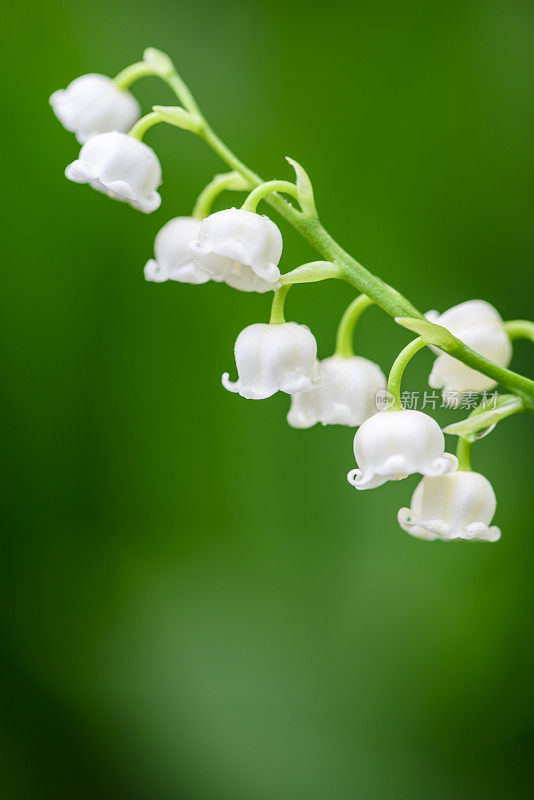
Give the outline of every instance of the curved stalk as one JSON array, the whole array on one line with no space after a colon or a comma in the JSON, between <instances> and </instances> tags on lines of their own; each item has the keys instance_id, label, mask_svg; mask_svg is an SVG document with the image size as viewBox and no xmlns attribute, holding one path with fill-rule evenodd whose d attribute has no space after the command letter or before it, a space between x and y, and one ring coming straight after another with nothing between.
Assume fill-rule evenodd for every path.
<instances>
[{"instance_id":1,"label":"curved stalk","mask_svg":"<svg viewBox=\"0 0 534 800\"><path fill-rule=\"evenodd\" d=\"M534 322L527 320L514 320L503 323L510 340L521 339L527 339L534 343Z\"/></svg>"},{"instance_id":2,"label":"curved stalk","mask_svg":"<svg viewBox=\"0 0 534 800\"><path fill-rule=\"evenodd\" d=\"M395 360L390 371L387 383L387 391L393 398L393 404L390 410L400 410L402 406L400 395L402 377L407 366L412 357L421 349L427 345L422 338L418 337L410 342L399 354Z\"/></svg>"},{"instance_id":3,"label":"curved stalk","mask_svg":"<svg viewBox=\"0 0 534 800\"><path fill-rule=\"evenodd\" d=\"M291 286L291 284L280 286L274 293L271 309L270 324L281 324L285 323L284 308L285 300Z\"/></svg>"},{"instance_id":4,"label":"curved stalk","mask_svg":"<svg viewBox=\"0 0 534 800\"><path fill-rule=\"evenodd\" d=\"M287 221L326 259L340 267L339 277L345 280L369 297L393 318L412 318L414 322L425 321L420 311L400 293L368 270L341 247L323 226L317 217L304 215L278 194L270 194L264 199ZM259 186L265 182L234 154L210 127L185 83L174 69L165 74L160 74L186 108L199 117L201 124L193 131L210 146L232 170L236 170L254 186ZM492 378L510 391L520 396L528 409L534 412L534 381L506 369L498 367L490 361L480 356L454 337L454 341L446 351L463 363Z\"/></svg>"},{"instance_id":5,"label":"curved stalk","mask_svg":"<svg viewBox=\"0 0 534 800\"><path fill-rule=\"evenodd\" d=\"M151 127L164 121L158 112L151 112L138 120L127 134L141 142L145 134Z\"/></svg>"},{"instance_id":6,"label":"curved stalk","mask_svg":"<svg viewBox=\"0 0 534 800\"><path fill-rule=\"evenodd\" d=\"M282 192L291 195L298 200L298 190L296 185L288 181L280 180L273 180L264 183L254 189L249 195L242 206L243 210L255 212L260 201L266 198L270 194Z\"/></svg>"},{"instance_id":7,"label":"curved stalk","mask_svg":"<svg viewBox=\"0 0 534 800\"><path fill-rule=\"evenodd\" d=\"M113 80L118 88L122 90L126 90L137 80L145 76L152 76L156 75L152 66L145 62L138 62L127 67L117 74Z\"/></svg>"},{"instance_id":8,"label":"curved stalk","mask_svg":"<svg viewBox=\"0 0 534 800\"><path fill-rule=\"evenodd\" d=\"M245 191L249 189L251 185L238 173L234 171L217 175L206 186L199 195L193 209L192 216L198 219L202 219L209 215L213 204L215 200L222 192L227 190L238 191Z\"/></svg>"},{"instance_id":9,"label":"curved stalk","mask_svg":"<svg viewBox=\"0 0 534 800\"><path fill-rule=\"evenodd\" d=\"M337 333L335 353L336 355L349 358L354 356L353 339L355 327L361 315L374 302L370 298L363 294L355 298L345 311L339 324Z\"/></svg>"},{"instance_id":10,"label":"curved stalk","mask_svg":"<svg viewBox=\"0 0 534 800\"><path fill-rule=\"evenodd\" d=\"M456 451L456 455L458 459L458 470L463 471L471 471L471 457L472 441L462 437L459 437Z\"/></svg>"}]
</instances>

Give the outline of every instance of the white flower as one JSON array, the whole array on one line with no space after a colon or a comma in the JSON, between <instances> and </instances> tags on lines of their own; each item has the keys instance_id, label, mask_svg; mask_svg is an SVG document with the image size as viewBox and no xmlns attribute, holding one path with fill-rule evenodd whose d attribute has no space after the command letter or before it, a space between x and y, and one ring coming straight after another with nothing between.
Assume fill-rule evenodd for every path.
<instances>
[{"instance_id":1,"label":"white flower","mask_svg":"<svg viewBox=\"0 0 534 800\"><path fill-rule=\"evenodd\" d=\"M377 392L386 388L386 379L379 366L364 358L356 356L348 358L335 355L318 363L318 374L311 391L292 394L290 410L287 417L289 424L296 428L308 428L319 422L326 426L335 424L356 427L377 412L376 399Z\"/></svg>"},{"instance_id":2,"label":"white flower","mask_svg":"<svg viewBox=\"0 0 534 800\"><path fill-rule=\"evenodd\" d=\"M214 280L224 281L229 285L243 291L265 292L275 288L280 277L278 266L283 246L282 236L277 226L267 217L246 210L233 208L217 212L204 219L200 228L197 240L191 243L191 251L198 266L212 276Z\"/></svg>"},{"instance_id":3,"label":"white flower","mask_svg":"<svg viewBox=\"0 0 534 800\"><path fill-rule=\"evenodd\" d=\"M115 199L127 202L135 208L148 214L157 209L162 199L156 190L161 184L161 168L158 158L152 149L144 143L126 134L113 131L92 137L81 149L79 159L71 163L66 170L66 177L77 183L88 183L95 189Z\"/></svg>"},{"instance_id":4,"label":"white flower","mask_svg":"<svg viewBox=\"0 0 534 800\"><path fill-rule=\"evenodd\" d=\"M77 78L64 90L58 90L51 95L50 102L54 112L65 128L75 134L79 142L83 144L95 135L112 131L128 131L140 116L140 107L136 99L130 92L119 89L111 78L98 74L88 74Z\"/></svg>"},{"instance_id":5,"label":"white flower","mask_svg":"<svg viewBox=\"0 0 534 800\"><path fill-rule=\"evenodd\" d=\"M500 316L494 307L482 300L474 300L465 302L446 311L440 315L435 311L428 312L426 316L429 320L446 328L464 343L481 355L502 367L508 366L512 353L512 347ZM429 379L429 385L433 388L442 388L446 397L460 403L462 394L467 391L480 392L487 391L496 385L495 381L467 366L451 356L436 350L438 356L435 361Z\"/></svg>"},{"instance_id":6,"label":"white flower","mask_svg":"<svg viewBox=\"0 0 534 800\"><path fill-rule=\"evenodd\" d=\"M156 259L150 259L147 263L144 270L145 278L150 281L159 282L170 280L194 284L201 284L210 280L210 276L195 264L189 250L189 245L197 236L201 221L192 217L176 217L165 224L158 233L155 240L155 251Z\"/></svg>"},{"instance_id":7,"label":"white flower","mask_svg":"<svg viewBox=\"0 0 534 800\"><path fill-rule=\"evenodd\" d=\"M431 417L419 411L413 410L384 410L367 419L357 431L354 438L354 452L359 468L348 472L347 480L358 489L376 488L389 480L399 480L417 472L424 475L437 476L457 470L458 460L454 455L444 452L444 436L437 422Z\"/></svg>"},{"instance_id":8,"label":"white flower","mask_svg":"<svg viewBox=\"0 0 534 800\"><path fill-rule=\"evenodd\" d=\"M265 399L280 391L290 394L311 389L316 367L316 358L317 346L314 336L307 327L293 322L287 322L282 324L265 324L259 323L248 326L238 336L235 346L235 356L239 378L235 383L230 382L228 372L221 377L225 388L248 399Z\"/></svg>"},{"instance_id":9,"label":"white flower","mask_svg":"<svg viewBox=\"0 0 534 800\"><path fill-rule=\"evenodd\" d=\"M418 485L413 495L410 508L401 508L398 513L398 521L403 529L414 536L427 540L441 539L446 540L458 539L495 542L501 537L499 527L489 526L496 509L496 498L490 482L481 474L469 471L457 471L456 473L434 477L425 477Z\"/></svg>"}]
</instances>

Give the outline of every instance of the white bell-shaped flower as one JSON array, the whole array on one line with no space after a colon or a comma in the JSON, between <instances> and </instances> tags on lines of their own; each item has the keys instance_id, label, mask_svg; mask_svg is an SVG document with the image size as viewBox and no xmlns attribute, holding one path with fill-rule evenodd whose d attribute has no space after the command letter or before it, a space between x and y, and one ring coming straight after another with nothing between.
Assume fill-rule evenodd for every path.
<instances>
[{"instance_id":1,"label":"white bell-shaped flower","mask_svg":"<svg viewBox=\"0 0 534 800\"><path fill-rule=\"evenodd\" d=\"M359 468L348 472L347 480L357 489L375 488L390 480L400 480L414 473L432 476L439 476L456 470L458 465L457 457L444 451L445 444L443 433L435 420L422 412L414 410L384 410L366 420L354 435L354 453Z\"/></svg>"},{"instance_id":2,"label":"white bell-shaped flower","mask_svg":"<svg viewBox=\"0 0 534 800\"><path fill-rule=\"evenodd\" d=\"M191 251L199 268L209 273L214 280L223 281L234 288L244 291L265 292L276 288L280 275L278 264L282 253L283 243L281 234L277 226L267 217L242 209L231 208L214 213L204 219L200 228L197 240L191 243Z\"/></svg>"},{"instance_id":3,"label":"white bell-shaped flower","mask_svg":"<svg viewBox=\"0 0 534 800\"><path fill-rule=\"evenodd\" d=\"M96 74L87 74L73 80L66 89L54 92L49 100L55 114L66 129L74 133L79 142L83 144L95 135L112 131L127 132L140 116L140 107L134 96L128 91L120 89L112 79L104 75Z\"/></svg>"},{"instance_id":4,"label":"white bell-shaped flower","mask_svg":"<svg viewBox=\"0 0 534 800\"><path fill-rule=\"evenodd\" d=\"M296 428L308 428L319 422L324 425L343 425L354 427L361 425L364 421L377 412L376 397L378 391L386 389L386 379L382 370L374 363L360 356L344 357L335 355L318 363L318 374L311 391L292 394L291 405L287 418L290 425Z\"/></svg>"},{"instance_id":5,"label":"white bell-shaped flower","mask_svg":"<svg viewBox=\"0 0 534 800\"><path fill-rule=\"evenodd\" d=\"M482 475L475 472L460 470L454 473L435 477L426 477L418 484L413 495L410 508L401 508L398 513L398 520L401 527L413 536L427 540L441 539L446 540L458 539L496 542L501 534L498 527L490 525L496 509L496 498L490 482Z\"/></svg>"},{"instance_id":6,"label":"white bell-shaped flower","mask_svg":"<svg viewBox=\"0 0 534 800\"><path fill-rule=\"evenodd\" d=\"M257 323L249 326L240 333L235 343L235 357L239 379L234 383L229 380L229 374L225 373L222 377L223 386L230 391L235 392L248 399L266 399L280 390L289 394L311 390L316 370L316 361L317 345L314 336L306 326L291 322L279 324L267 324Z\"/></svg>"},{"instance_id":7,"label":"white bell-shaped flower","mask_svg":"<svg viewBox=\"0 0 534 800\"><path fill-rule=\"evenodd\" d=\"M155 259L150 259L145 266L144 273L146 279L157 283L171 280L185 283L200 284L210 281L210 276L195 264L189 249L189 245L197 236L202 221L192 217L177 217L167 222L159 231L155 240Z\"/></svg>"},{"instance_id":8,"label":"white bell-shaped flower","mask_svg":"<svg viewBox=\"0 0 534 800\"><path fill-rule=\"evenodd\" d=\"M66 177L77 183L88 183L95 189L115 199L127 202L135 208L148 214L157 209L162 199L156 190L161 184L161 166L155 153L148 145L126 134L113 131L92 137L82 148L78 159L71 163L66 170Z\"/></svg>"},{"instance_id":9,"label":"white bell-shaped flower","mask_svg":"<svg viewBox=\"0 0 534 800\"><path fill-rule=\"evenodd\" d=\"M448 329L452 334L478 353L502 367L508 366L512 353L512 347L500 316L493 306L483 300L471 300L458 305L440 314L434 310L425 314L429 320ZM467 366L451 356L436 350L438 354L429 377L429 385L433 388L440 388L444 390L444 395L453 401L455 397L457 402L461 401L462 393L467 391L478 392L487 391L496 385L495 381Z\"/></svg>"}]
</instances>

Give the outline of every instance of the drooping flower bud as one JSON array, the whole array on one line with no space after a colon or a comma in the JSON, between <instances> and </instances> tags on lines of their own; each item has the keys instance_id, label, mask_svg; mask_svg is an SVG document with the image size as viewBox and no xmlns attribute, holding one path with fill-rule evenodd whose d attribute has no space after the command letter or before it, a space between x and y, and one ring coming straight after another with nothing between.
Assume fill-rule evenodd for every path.
<instances>
[{"instance_id":1,"label":"drooping flower bud","mask_svg":"<svg viewBox=\"0 0 534 800\"><path fill-rule=\"evenodd\" d=\"M317 347L315 338L307 327L293 322L287 322L280 324L267 324L257 323L249 326L240 333L235 343L235 357L239 379L234 383L229 380L229 373L224 373L222 381L225 388L248 399L265 399L280 391L290 394L311 390L316 368L316 359Z\"/></svg>"},{"instance_id":2,"label":"drooping flower bud","mask_svg":"<svg viewBox=\"0 0 534 800\"><path fill-rule=\"evenodd\" d=\"M493 306L483 300L471 300L458 305L440 314L433 310L425 315L431 321L446 328L455 336L478 353L502 367L508 366L512 353L512 347L500 316ZM436 351L438 355L434 363L429 379L429 385L433 388L441 388L452 405L461 401L463 391L482 392L492 388L497 384L494 380L471 368L449 355Z\"/></svg>"},{"instance_id":3,"label":"drooping flower bud","mask_svg":"<svg viewBox=\"0 0 534 800\"><path fill-rule=\"evenodd\" d=\"M134 96L128 91L120 89L112 79L104 75L96 74L87 74L73 80L66 89L54 92L50 98L50 103L55 114L66 129L74 133L80 144L85 144L92 136L112 131L127 132L140 116L140 107Z\"/></svg>"},{"instance_id":4,"label":"drooping flower bud","mask_svg":"<svg viewBox=\"0 0 534 800\"><path fill-rule=\"evenodd\" d=\"M210 276L195 264L188 245L197 237L201 221L192 217L177 217L167 222L159 231L155 240L155 259L150 259L145 266L144 273L146 279L150 281L159 282L170 280L186 283L201 284L210 280Z\"/></svg>"},{"instance_id":5,"label":"drooping flower bud","mask_svg":"<svg viewBox=\"0 0 534 800\"><path fill-rule=\"evenodd\" d=\"M380 412L366 420L354 435L354 454L359 468L350 471L347 476L348 481L357 489L375 488L390 480L400 480L414 473L433 476L439 476L456 470L458 465L457 457L444 451L444 436L437 422L431 417L417 410L387 410Z\"/></svg>"},{"instance_id":6,"label":"drooping flower bud","mask_svg":"<svg viewBox=\"0 0 534 800\"><path fill-rule=\"evenodd\" d=\"M125 134L114 131L92 137L82 148L78 159L71 163L66 170L66 177L77 183L88 183L95 189L115 199L129 203L133 207L146 213L154 212L162 202L157 190L161 184L161 166L155 153L147 144Z\"/></svg>"},{"instance_id":7,"label":"drooping flower bud","mask_svg":"<svg viewBox=\"0 0 534 800\"><path fill-rule=\"evenodd\" d=\"M490 482L482 475L475 472L460 470L454 473L437 477L426 477L418 484L413 495L410 508L401 508L398 513L398 520L401 527L413 536L427 540L470 540L496 542L501 534L498 527L490 525L496 509L496 498Z\"/></svg>"},{"instance_id":8,"label":"drooping flower bud","mask_svg":"<svg viewBox=\"0 0 534 800\"><path fill-rule=\"evenodd\" d=\"M197 240L191 243L191 251L199 268L210 274L214 280L223 281L234 288L244 291L266 292L275 288L280 277L278 265L281 256L283 245L282 236L277 226L266 216L262 216L246 210L233 208L214 213L204 219L200 228Z\"/></svg>"},{"instance_id":9,"label":"drooping flower bud","mask_svg":"<svg viewBox=\"0 0 534 800\"><path fill-rule=\"evenodd\" d=\"M308 428L319 422L324 425L346 425L355 428L377 412L376 397L378 391L386 389L386 379L380 368L372 362L362 357L355 356L347 358L335 355L318 363L318 375L310 391L292 394L291 405L287 418L290 425L296 428Z\"/></svg>"}]
</instances>

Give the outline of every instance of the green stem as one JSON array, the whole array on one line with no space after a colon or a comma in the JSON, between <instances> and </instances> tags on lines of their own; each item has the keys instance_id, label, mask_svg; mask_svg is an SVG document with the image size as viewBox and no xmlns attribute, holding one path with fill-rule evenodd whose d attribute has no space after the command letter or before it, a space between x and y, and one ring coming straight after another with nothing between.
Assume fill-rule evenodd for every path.
<instances>
[{"instance_id":1,"label":"green stem","mask_svg":"<svg viewBox=\"0 0 534 800\"><path fill-rule=\"evenodd\" d=\"M217 175L207 184L198 197L191 216L202 219L209 215L213 204L218 195L226 190L245 191L250 188L250 185L236 170L228 173Z\"/></svg>"},{"instance_id":2,"label":"green stem","mask_svg":"<svg viewBox=\"0 0 534 800\"><path fill-rule=\"evenodd\" d=\"M145 134L150 128L159 123L164 121L157 112L151 112L137 121L128 133L128 135L140 141L142 141Z\"/></svg>"},{"instance_id":3,"label":"green stem","mask_svg":"<svg viewBox=\"0 0 534 800\"><path fill-rule=\"evenodd\" d=\"M458 470L465 471L471 471L471 456L472 442L463 437L459 437L456 451L456 455L459 461Z\"/></svg>"},{"instance_id":4,"label":"green stem","mask_svg":"<svg viewBox=\"0 0 534 800\"><path fill-rule=\"evenodd\" d=\"M513 320L504 323L505 330L511 340L523 338L534 342L534 322L527 320Z\"/></svg>"},{"instance_id":5,"label":"green stem","mask_svg":"<svg viewBox=\"0 0 534 800\"><path fill-rule=\"evenodd\" d=\"M339 277L345 280L370 298L393 318L403 317L424 320L422 313L396 290L369 271L342 248L324 228L317 217L304 215L278 194L270 194L264 199L288 222L327 260L336 264L340 269ZM534 411L534 382L512 371L498 367L463 344L457 339L452 351L446 350L461 362L494 379L510 391L521 396L529 409ZM209 126L185 84L176 73L166 80L184 105L202 118L202 125L197 133L221 158L230 168L237 171L255 187L265 182L233 153Z\"/></svg>"},{"instance_id":6,"label":"green stem","mask_svg":"<svg viewBox=\"0 0 534 800\"><path fill-rule=\"evenodd\" d=\"M393 404L390 410L398 410L402 408L400 394L402 377L408 363L415 354L426 345L422 338L418 337L410 342L399 354L395 360L390 371L387 384L387 390L389 394L393 396Z\"/></svg>"},{"instance_id":7,"label":"green stem","mask_svg":"<svg viewBox=\"0 0 534 800\"><path fill-rule=\"evenodd\" d=\"M295 184L288 181L278 180L273 180L264 183L254 189L249 195L242 206L242 209L252 212L255 212L260 201L269 195L274 193L283 192L289 194L298 200L298 190Z\"/></svg>"},{"instance_id":8,"label":"green stem","mask_svg":"<svg viewBox=\"0 0 534 800\"><path fill-rule=\"evenodd\" d=\"M129 66L124 69L113 79L118 88L122 90L126 90L137 80L145 76L153 76L156 74L151 66L144 62L139 62Z\"/></svg>"},{"instance_id":9,"label":"green stem","mask_svg":"<svg viewBox=\"0 0 534 800\"><path fill-rule=\"evenodd\" d=\"M348 307L344 313L339 324L337 333L335 353L336 355L349 358L354 356L353 340L354 330L357 323L361 315L373 302L370 298L363 294L355 298Z\"/></svg>"},{"instance_id":10,"label":"green stem","mask_svg":"<svg viewBox=\"0 0 534 800\"><path fill-rule=\"evenodd\" d=\"M189 89L178 73L175 71L165 76L161 76L164 81L166 82L176 95L186 110L203 118L202 114L199 107Z\"/></svg>"},{"instance_id":11,"label":"green stem","mask_svg":"<svg viewBox=\"0 0 534 800\"><path fill-rule=\"evenodd\" d=\"M291 286L291 284L280 286L275 292L273 298L271 309L270 324L281 324L285 323L284 308L285 300Z\"/></svg>"}]
</instances>

